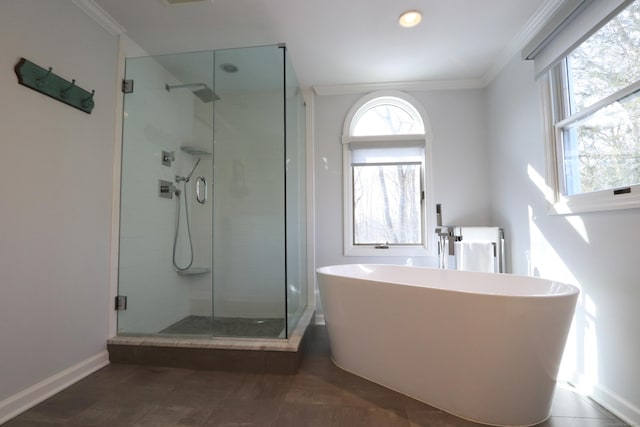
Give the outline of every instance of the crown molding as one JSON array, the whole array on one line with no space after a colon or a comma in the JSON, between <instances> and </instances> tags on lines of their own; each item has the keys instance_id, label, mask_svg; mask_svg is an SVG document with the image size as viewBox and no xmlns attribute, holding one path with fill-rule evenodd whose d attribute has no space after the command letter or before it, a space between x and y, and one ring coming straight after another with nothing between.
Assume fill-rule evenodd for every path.
<instances>
[{"instance_id":1,"label":"crown molding","mask_svg":"<svg viewBox=\"0 0 640 427\"><path fill-rule=\"evenodd\" d=\"M469 89L479 89L485 86L483 80L479 79L467 79L463 80L440 80L426 81L394 82L359 84L331 85L322 85L312 86L316 95L321 96L356 94L368 93L381 90L420 91L452 90Z\"/></svg>"},{"instance_id":2,"label":"crown molding","mask_svg":"<svg viewBox=\"0 0 640 427\"><path fill-rule=\"evenodd\" d=\"M113 17L92 0L72 0L73 4L82 10L87 15L113 36L117 36L125 33L126 31Z\"/></svg>"},{"instance_id":3,"label":"crown molding","mask_svg":"<svg viewBox=\"0 0 640 427\"><path fill-rule=\"evenodd\" d=\"M531 17L519 32L505 47L500 53L482 78L485 86L489 85L499 73L512 59L517 54L519 54L526 44L538 33L565 1L566 0L546 0Z\"/></svg>"}]
</instances>

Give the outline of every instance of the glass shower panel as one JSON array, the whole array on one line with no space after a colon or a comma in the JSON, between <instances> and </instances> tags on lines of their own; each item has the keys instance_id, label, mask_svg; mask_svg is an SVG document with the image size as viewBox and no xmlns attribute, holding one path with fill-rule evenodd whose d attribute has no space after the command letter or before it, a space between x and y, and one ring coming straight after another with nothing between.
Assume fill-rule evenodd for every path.
<instances>
[{"instance_id":1,"label":"glass shower panel","mask_svg":"<svg viewBox=\"0 0 640 427\"><path fill-rule=\"evenodd\" d=\"M118 312L118 335L167 335L210 336L212 332L212 263L212 202L197 203L194 186L199 182L200 196L204 197L204 182L211 182L213 155L213 104L216 97L213 91L213 52L200 52L150 57L130 58L126 60L126 79L133 80L133 92L125 94L124 105L121 188L119 272L119 295L127 297L127 309Z\"/></svg>"},{"instance_id":2,"label":"glass shower panel","mask_svg":"<svg viewBox=\"0 0 640 427\"><path fill-rule=\"evenodd\" d=\"M302 93L299 87L296 75L288 54L285 49L285 68L286 160L286 233L287 271L287 337L307 305L306 234L306 146L305 105Z\"/></svg>"},{"instance_id":3,"label":"glass shower panel","mask_svg":"<svg viewBox=\"0 0 640 427\"><path fill-rule=\"evenodd\" d=\"M119 296L127 298L127 309L118 312L118 335L286 338L306 306L306 195L305 107L295 74L284 47L265 46L126 59L126 79L133 81L133 92L125 94L124 110L121 183Z\"/></svg>"},{"instance_id":4,"label":"glass shower panel","mask_svg":"<svg viewBox=\"0 0 640 427\"><path fill-rule=\"evenodd\" d=\"M215 106L214 185L213 221L214 225L213 272L214 336L286 337L286 296L285 195L284 57L284 49L276 46L260 47L215 51L215 89L220 97Z\"/></svg>"}]
</instances>

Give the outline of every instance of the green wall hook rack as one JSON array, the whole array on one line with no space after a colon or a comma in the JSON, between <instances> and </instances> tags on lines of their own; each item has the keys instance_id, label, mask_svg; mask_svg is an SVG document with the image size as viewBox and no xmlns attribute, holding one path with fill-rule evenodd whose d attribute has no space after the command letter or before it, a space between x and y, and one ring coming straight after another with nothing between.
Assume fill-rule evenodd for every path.
<instances>
[{"instance_id":1,"label":"green wall hook rack","mask_svg":"<svg viewBox=\"0 0 640 427\"><path fill-rule=\"evenodd\" d=\"M90 114L95 105L94 98L95 90L89 92L77 86L75 78L70 82L58 76L52 72L52 67L45 69L23 58L21 58L14 68L18 79L18 83L87 113Z\"/></svg>"}]
</instances>

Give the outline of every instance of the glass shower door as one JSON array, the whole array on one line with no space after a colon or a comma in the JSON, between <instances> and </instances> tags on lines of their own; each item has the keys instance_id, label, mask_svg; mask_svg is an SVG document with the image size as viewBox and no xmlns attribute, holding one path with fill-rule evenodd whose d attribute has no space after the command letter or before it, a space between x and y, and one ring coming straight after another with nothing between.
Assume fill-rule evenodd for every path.
<instances>
[{"instance_id":1,"label":"glass shower door","mask_svg":"<svg viewBox=\"0 0 640 427\"><path fill-rule=\"evenodd\" d=\"M274 46L259 47L215 51L215 88L220 97L215 106L214 199L213 207L214 237L213 266L214 273L213 298L214 336L259 337L286 337L285 172L284 75L284 49Z\"/></svg>"},{"instance_id":2,"label":"glass shower door","mask_svg":"<svg viewBox=\"0 0 640 427\"><path fill-rule=\"evenodd\" d=\"M118 335L163 335L212 336L212 205L206 186L212 181L213 159L213 106L216 96L213 90L213 52L190 53L126 59L126 79L133 81L133 92L125 94L124 102L121 191L119 270L119 295L127 299L127 308L118 312Z\"/></svg>"}]
</instances>

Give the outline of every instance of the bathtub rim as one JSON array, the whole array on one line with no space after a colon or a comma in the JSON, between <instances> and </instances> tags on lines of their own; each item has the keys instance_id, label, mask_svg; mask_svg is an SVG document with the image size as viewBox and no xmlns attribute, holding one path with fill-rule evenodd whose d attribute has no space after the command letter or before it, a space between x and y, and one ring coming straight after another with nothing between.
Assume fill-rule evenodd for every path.
<instances>
[{"instance_id":1,"label":"bathtub rim","mask_svg":"<svg viewBox=\"0 0 640 427\"><path fill-rule=\"evenodd\" d=\"M434 267L402 265L398 264L380 263L350 263L346 264L332 264L316 268L316 274L345 279L360 280L383 284L388 284L396 286L411 286L430 290L491 297L499 297L516 299L523 298L538 298L542 299L570 297L581 294L581 289L575 285L547 278L506 273L473 272L450 269L442 269ZM362 267L370 267L384 268L388 267L415 270L426 270L430 272L443 272L440 274L450 274L454 276L481 277L505 280L505 277L531 282L547 283L546 292L542 293L533 292L529 293L507 293L483 289L459 289L437 286L437 280L432 284L426 285L404 281L383 280L379 278L345 274L339 274L335 272L329 272L330 269ZM558 287L558 292L549 292L552 286Z\"/></svg>"}]
</instances>

